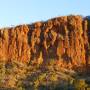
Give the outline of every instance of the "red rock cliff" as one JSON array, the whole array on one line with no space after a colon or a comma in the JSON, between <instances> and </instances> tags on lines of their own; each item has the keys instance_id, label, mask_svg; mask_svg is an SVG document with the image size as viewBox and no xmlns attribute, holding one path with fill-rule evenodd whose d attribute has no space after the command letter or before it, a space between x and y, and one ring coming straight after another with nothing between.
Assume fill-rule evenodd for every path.
<instances>
[{"instance_id":1,"label":"red rock cliff","mask_svg":"<svg viewBox=\"0 0 90 90\"><path fill-rule=\"evenodd\" d=\"M44 62L48 60L54 59L60 61L77 65L86 64L87 60L88 62L89 42L90 42L89 37L89 29L90 31L89 25L89 21L86 19L82 19L82 17L80 16L66 16L62 17L59 17L51 19L45 22L37 22L33 24L29 25L22 25L11 28L5 28L0 30L0 60L2 61L17 60L23 62L29 62L33 60L36 60L39 64L41 58L43 61Z\"/></svg>"}]
</instances>

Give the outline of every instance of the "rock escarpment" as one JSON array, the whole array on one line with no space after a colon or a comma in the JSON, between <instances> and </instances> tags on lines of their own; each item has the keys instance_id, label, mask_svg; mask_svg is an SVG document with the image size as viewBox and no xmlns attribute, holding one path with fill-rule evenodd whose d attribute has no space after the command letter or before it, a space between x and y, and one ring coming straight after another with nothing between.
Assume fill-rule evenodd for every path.
<instances>
[{"instance_id":1,"label":"rock escarpment","mask_svg":"<svg viewBox=\"0 0 90 90\"><path fill-rule=\"evenodd\" d=\"M83 19L81 16L65 16L63 17L59 17L51 19L45 22L37 22L30 25L22 25L14 27L0 29L0 61L8 61L17 60L21 62L26 62L24 63L30 62L34 60L36 60L36 63L40 63L48 61L53 59L59 62L75 65L83 65L89 62L89 47L90 39L89 41L90 35L89 37L90 31L90 22L87 17Z\"/></svg>"}]
</instances>

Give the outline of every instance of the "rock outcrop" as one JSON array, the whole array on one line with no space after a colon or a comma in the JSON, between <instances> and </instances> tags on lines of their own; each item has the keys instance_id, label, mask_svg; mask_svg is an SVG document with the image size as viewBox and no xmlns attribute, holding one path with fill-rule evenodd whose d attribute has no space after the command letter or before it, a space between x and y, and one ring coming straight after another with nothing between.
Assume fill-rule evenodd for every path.
<instances>
[{"instance_id":1,"label":"rock outcrop","mask_svg":"<svg viewBox=\"0 0 90 90\"><path fill-rule=\"evenodd\" d=\"M90 56L89 57L90 51L89 53L90 45L89 47L90 39L90 35L89 37L90 31L90 19L89 21L87 17L85 18L80 17L82 16L76 16L70 15L72 16L67 16L54 18L49 20L45 22L37 22L30 25L20 25L15 27L7 28L0 29L0 61L8 61L17 60L21 62L26 62L24 63L30 62L34 60L38 63L46 62L46 61L54 59L55 60L59 62L57 63L61 62L66 64L79 65L84 65L88 63Z\"/></svg>"}]
</instances>

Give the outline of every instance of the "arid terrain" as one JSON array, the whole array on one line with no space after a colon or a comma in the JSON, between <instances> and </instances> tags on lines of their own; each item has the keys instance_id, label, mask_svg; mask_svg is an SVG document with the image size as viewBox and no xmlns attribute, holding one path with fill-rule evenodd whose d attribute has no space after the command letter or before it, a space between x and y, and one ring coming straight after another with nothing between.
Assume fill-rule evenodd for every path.
<instances>
[{"instance_id":1,"label":"arid terrain","mask_svg":"<svg viewBox=\"0 0 90 90\"><path fill-rule=\"evenodd\" d=\"M13 27L5 28L0 29L0 90L90 90L90 19L88 16L86 17L70 15L71 16L65 16L53 18L46 21L35 22L35 23L30 24L26 24Z\"/></svg>"}]
</instances>

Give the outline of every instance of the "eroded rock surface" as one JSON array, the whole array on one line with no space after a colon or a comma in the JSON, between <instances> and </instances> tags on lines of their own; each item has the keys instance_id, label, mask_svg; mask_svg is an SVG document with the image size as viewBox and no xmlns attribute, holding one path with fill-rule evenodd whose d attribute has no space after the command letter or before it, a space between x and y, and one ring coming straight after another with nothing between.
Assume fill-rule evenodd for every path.
<instances>
[{"instance_id":1,"label":"eroded rock surface","mask_svg":"<svg viewBox=\"0 0 90 90\"><path fill-rule=\"evenodd\" d=\"M90 21L86 18L83 19L81 16L65 16L63 17L59 17L51 19L45 22L37 22L33 24L29 25L22 25L10 28L8 28L0 29L0 61L6 61L17 60L21 62L31 62L32 60L36 60L36 63L40 63L48 61L53 59L59 62L76 65L86 64L90 58L88 54L89 52L89 47L90 39L89 41L90 35L89 37L90 31Z\"/></svg>"}]
</instances>

